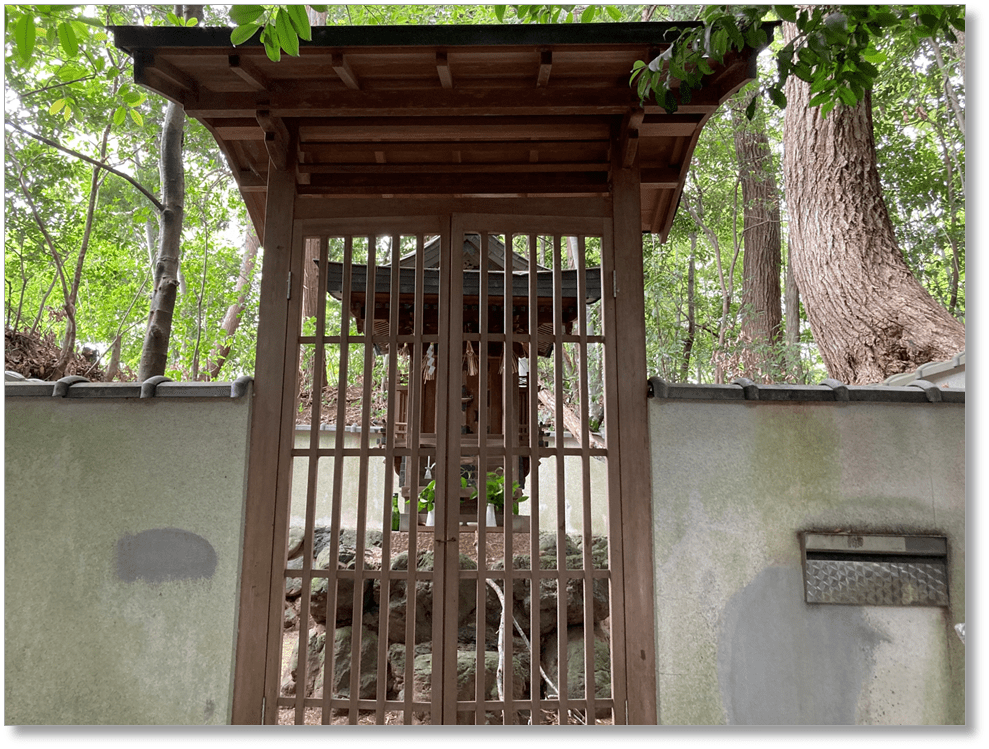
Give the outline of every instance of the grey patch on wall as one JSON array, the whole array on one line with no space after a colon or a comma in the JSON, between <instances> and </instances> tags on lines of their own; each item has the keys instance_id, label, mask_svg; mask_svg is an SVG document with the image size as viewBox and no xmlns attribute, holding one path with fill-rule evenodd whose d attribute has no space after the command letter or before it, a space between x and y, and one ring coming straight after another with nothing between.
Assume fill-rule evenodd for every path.
<instances>
[{"instance_id":1,"label":"grey patch on wall","mask_svg":"<svg viewBox=\"0 0 989 749\"><path fill-rule=\"evenodd\" d=\"M149 583L160 583L169 581L211 578L216 571L217 555L211 544L199 535L176 528L159 528L121 537L116 545L116 576L124 582L145 581Z\"/></svg>"},{"instance_id":2,"label":"grey patch on wall","mask_svg":"<svg viewBox=\"0 0 989 749\"><path fill-rule=\"evenodd\" d=\"M848 606L809 605L805 603L801 570L773 566L766 569L729 600L722 615L717 658L718 678L728 725L855 725L858 698L874 667L876 646L887 638L869 626L860 607Z\"/></svg>"}]
</instances>

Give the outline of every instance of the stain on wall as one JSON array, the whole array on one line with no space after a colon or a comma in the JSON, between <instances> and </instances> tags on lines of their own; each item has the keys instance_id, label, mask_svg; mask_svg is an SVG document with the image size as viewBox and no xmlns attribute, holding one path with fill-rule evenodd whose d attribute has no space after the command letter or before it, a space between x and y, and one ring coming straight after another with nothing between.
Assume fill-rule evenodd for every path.
<instances>
[{"instance_id":1,"label":"stain on wall","mask_svg":"<svg viewBox=\"0 0 989 749\"><path fill-rule=\"evenodd\" d=\"M158 584L169 581L203 579L209 579L214 575L217 565L217 555L212 545L204 538L194 533L175 528L158 528L146 530L134 535L125 535L118 540L116 551L116 574L119 579L125 582L145 581L149 583Z\"/></svg>"},{"instance_id":2,"label":"stain on wall","mask_svg":"<svg viewBox=\"0 0 989 749\"><path fill-rule=\"evenodd\" d=\"M858 697L872 674L875 663L875 648L888 638L868 625L861 607L805 604L801 572L792 568L772 567L763 570L751 582L731 597L723 611L717 659L718 680L729 725L855 725Z\"/></svg>"}]
</instances>

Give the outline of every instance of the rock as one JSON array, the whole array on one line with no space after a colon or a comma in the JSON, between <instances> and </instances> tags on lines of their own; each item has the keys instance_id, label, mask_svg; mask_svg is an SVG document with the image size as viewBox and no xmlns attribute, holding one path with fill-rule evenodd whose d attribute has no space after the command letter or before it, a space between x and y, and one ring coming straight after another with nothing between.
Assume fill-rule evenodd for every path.
<instances>
[{"instance_id":1,"label":"rock","mask_svg":"<svg viewBox=\"0 0 989 749\"><path fill-rule=\"evenodd\" d=\"M351 694L351 679L354 648L352 627L340 627L335 630L334 642L333 697L349 698ZM377 697L378 675L378 638L376 634L363 626L361 632L360 654L358 659L359 673L357 683L359 699L373 699ZM384 697L393 691L389 667L386 662ZM322 689L317 688L312 696L318 698L322 697Z\"/></svg>"},{"instance_id":2,"label":"rock","mask_svg":"<svg viewBox=\"0 0 989 749\"><path fill-rule=\"evenodd\" d=\"M570 699L585 699L585 640L583 627L574 627L567 630L567 694ZM595 687L594 692L595 698L605 699L611 697L610 649L609 639L605 633L599 629L593 631L594 641L594 659L593 670ZM546 639L542 657L542 667L555 685L559 688L559 633L555 632ZM611 708L598 708L595 712L596 718L606 718L611 716Z\"/></svg>"},{"instance_id":3,"label":"rock","mask_svg":"<svg viewBox=\"0 0 989 749\"><path fill-rule=\"evenodd\" d=\"M457 701L474 701L476 697L477 659L475 650L457 650ZM429 702L431 698L433 672L432 657L430 653L415 656L413 670L413 701L418 702ZM497 651L485 651L483 662L483 680L484 700L498 699L497 674L499 656ZM526 698L528 691L528 670L523 661L522 654L516 654L514 658L513 699L521 700ZM459 711L457 723L461 725L475 725L475 716L473 711ZM501 722L498 715L488 712L484 723ZM413 715L423 721L429 717L425 711L418 711ZM404 700L404 688L399 692L397 699Z\"/></svg>"},{"instance_id":4,"label":"rock","mask_svg":"<svg viewBox=\"0 0 989 749\"><path fill-rule=\"evenodd\" d=\"M302 589L302 577L297 578L287 578L285 596L287 600L292 600L297 598L301 595ZM303 561L301 554L287 562L287 569L302 569Z\"/></svg>"},{"instance_id":5,"label":"rock","mask_svg":"<svg viewBox=\"0 0 989 749\"><path fill-rule=\"evenodd\" d=\"M390 642L404 642L406 635L408 583L404 580L391 580L388 590L388 636ZM416 582L415 593L415 643L422 643L432 638L433 583L430 579ZM460 584L459 599L458 626L465 626L476 607L476 580L462 580ZM434 561L433 551L419 551L417 555L416 570L424 572L432 572ZM408 552L402 552L392 559L391 571L409 570ZM376 580L372 586L371 605L381 607L381 588ZM460 555L461 569L476 569L476 565L468 556Z\"/></svg>"},{"instance_id":6,"label":"rock","mask_svg":"<svg viewBox=\"0 0 989 749\"><path fill-rule=\"evenodd\" d=\"M322 684L322 675L324 659L325 632L321 629L312 631L308 640L307 656L305 670L305 686L304 697L312 696L316 684ZM282 683L282 694L286 696L292 696L296 695L298 688L299 643L297 641L290 659L290 674Z\"/></svg>"},{"instance_id":7,"label":"rock","mask_svg":"<svg viewBox=\"0 0 989 749\"><path fill-rule=\"evenodd\" d=\"M302 545L304 537L304 528L292 527L289 530L287 559L292 560L302 555Z\"/></svg>"},{"instance_id":8,"label":"rock","mask_svg":"<svg viewBox=\"0 0 989 749\"><path fill-rule=\"evenodd\" d=\"M337 578L336 622L337 626L349 626L353 624L354 604L354 579ZM310 606L313 619L320 624L325 624L327 619L328 591L329 580L325 578L316 578L312 580ZM371 580L362 580L363 592L362 605L365 614L376 610L377 605L371 598ZM337 570L356 570L356 561L353 555L342 555L337 564ZM314 569L328 569L330 562L330 550L327 546L320 553L316 560ZM370 570L377 569L377 565L365 561L365 569Z\"/></svg>"}]
</instances>

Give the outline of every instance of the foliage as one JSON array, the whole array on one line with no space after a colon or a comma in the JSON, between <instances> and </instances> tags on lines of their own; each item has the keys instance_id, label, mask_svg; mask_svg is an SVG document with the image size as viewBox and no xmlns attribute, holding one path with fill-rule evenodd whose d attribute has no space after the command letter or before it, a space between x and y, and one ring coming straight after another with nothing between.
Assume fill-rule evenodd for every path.
<instances>
[{"instance_id":1,"label":"foliage","mask_svg":"<svg viewBox=\"0 0 989 749\"><path fill-rule=\"evenodd\" d=\"M486 490L487 502L499 510L504 510L505 504L505 477L501 468L486 474ZM513 482L512 488L513 506L513 514L519 514L520 502L527 500L529 496L521 494L521 485L517 482ZM480 491L476 488L470 498L477 499Z\"/></svg>"}]
</instances>

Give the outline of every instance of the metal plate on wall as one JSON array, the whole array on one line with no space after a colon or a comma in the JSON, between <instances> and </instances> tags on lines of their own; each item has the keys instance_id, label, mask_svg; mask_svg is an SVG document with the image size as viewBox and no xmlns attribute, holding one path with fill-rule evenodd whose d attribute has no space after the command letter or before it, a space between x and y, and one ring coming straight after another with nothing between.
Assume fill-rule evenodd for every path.
<instances>
[{"instance_id":1,"label":"metal plate on wall","mask_svg":"<svg viewBox=\"0 0 989 749\"><path fill-rule=\"evenodd\" d=\"M869 561L826 559L806 559L805 564L806 602L813 603L868 605L924 606L948 606L947 566L944 562Z\"/></svg>"}]
</instances>

